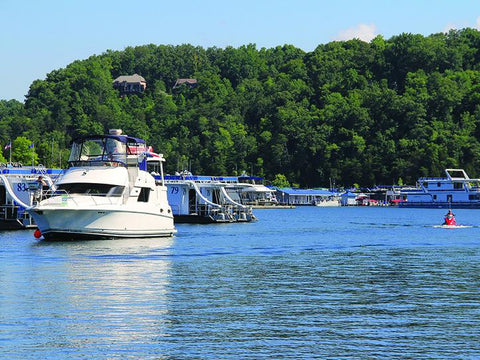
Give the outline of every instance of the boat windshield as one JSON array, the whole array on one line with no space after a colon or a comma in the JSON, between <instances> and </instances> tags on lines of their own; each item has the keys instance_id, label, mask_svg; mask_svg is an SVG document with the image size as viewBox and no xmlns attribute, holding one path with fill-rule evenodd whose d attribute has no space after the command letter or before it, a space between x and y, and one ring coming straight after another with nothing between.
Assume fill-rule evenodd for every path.
<instances>
[{"instance_id":1,"label":"boat windshield","mask_svg":"<svg viewBox=\"0 0 480 360\"><path fill-rule=\"evenodd\" d=\"M95 196L101 196L120 197L123 193L125 187L116 185L105 184L85 183L70 183L68 184L60 184L57 188L57 194L67 193L68 194L77 194Z\"/></svg>"},{"instance_id":2,"label":"boat windshield","mask_svg":"<svg viewBox=\"0 0 480 360\"><path fill-rule=\"evenodd\" d=\"M69 162L74 164L83 163L102 165L109 162L124 164L127 162L127 144L118 140L118 139L111 137L102 137L98 138L88 138L78 142L73 143L71 152Z\"/></svg>"}]
</instances>

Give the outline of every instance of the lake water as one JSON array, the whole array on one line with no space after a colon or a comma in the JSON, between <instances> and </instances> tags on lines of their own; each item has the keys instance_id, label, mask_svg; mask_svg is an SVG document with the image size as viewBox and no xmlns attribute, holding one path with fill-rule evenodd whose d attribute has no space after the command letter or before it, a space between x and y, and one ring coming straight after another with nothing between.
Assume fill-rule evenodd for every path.
<instances>
[{"instance_id":1,"label":"lake water","mask_svg":"<svg viewBox=\"0 0 480 360\"><path fill-rule=\"evenodd\" d=\"M341 208L300 207L295 209L254 210L259 222L242 224L198 225L177 224L178 234L172 239L149 239L64 242L35 241L32 230L0 233L0 358L5 359L452 359L480 359L480 210L456 210L457 222L471 227L456 229L435 228L443 219L443 209Z\"/></svg>"}]
</instances>

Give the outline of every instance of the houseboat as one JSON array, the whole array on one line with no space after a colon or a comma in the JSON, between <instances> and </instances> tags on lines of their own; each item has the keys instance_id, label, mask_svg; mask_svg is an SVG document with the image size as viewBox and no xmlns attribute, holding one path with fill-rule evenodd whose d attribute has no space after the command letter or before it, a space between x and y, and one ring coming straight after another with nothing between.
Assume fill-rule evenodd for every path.
<instances>
[{"instance_id":1,"label":"houseboat","mask_svg":"<svg viewBox=\"0 0 480 360\"><path fill-rule=\"evenodd\" d=\"M62 169L47 169L41 165L37 166L23 166L19 164L0 164L0 230L15 230L36 227L35 223L26 210L26 209L42 198L42 191L52 189L54 180L62 173Z\"/></svg>"},{"instance_id":2,"label":"houseboat","mask_svg":"<svg viewBox=\"0 0 480 360\"><path fill-rule=\"evenodd\" d=\"M320 206L341 206L341 198L339 193L325 189L308 189L286 188L276 188L276 197L280 204L286 205L303 206L301 205Z\"/></svg>"},{"instance_id":3,"label":"houseboat","mask_svg":"<svg viewBox=\"0 0 480 360\"><path fill-rule=\"evenodd\" d=\"M254 208L275 207L279 205L275 194L276 190L268 187L263 184L263 178L256 176L249 176L244 174L239 176L236 182L228 184L227 192L233 196L238 196L238 201L244 205L251 206Z\"/></svg>"},{"instance_id":4,"label":"houseboat","mask_svg":"<svg viewBox=\"0 0 480 360\"><path fill-rule=\"evenodd\" d=\"M195 176L187 172L182 172L181 174L165 176L165 181L167 188L168 200L172 209L174 217L174 221L178 223L218 223L249 222L256 219L252 212L252 207L241 203L238 193L226 190L238 181L237 177Z\"/></svg>"},{"instance_id":5,"label":"houseboat","mask_svg":"<svg viewBox=\"0 0 480 360\"><path fill-rule=\"evenodd\" d=\"M480 208L480 179L471 179L463 169L445 169L446 177L422 177L418 179L416 187L411 189L404 189L400 191L400 198L402 201L398 202L398 207L439 208Z\"/></svg>"}]
</instances>

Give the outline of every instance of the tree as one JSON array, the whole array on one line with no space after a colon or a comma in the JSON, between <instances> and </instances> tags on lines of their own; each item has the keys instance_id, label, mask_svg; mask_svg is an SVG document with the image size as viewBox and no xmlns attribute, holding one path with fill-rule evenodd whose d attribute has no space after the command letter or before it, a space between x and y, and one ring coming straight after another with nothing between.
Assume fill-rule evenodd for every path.
<instances>
[{"instance_id":1,"label":"tree","mask_svg":"<svg viewBox=\"0 0 480 360\"><path fill-rule=\"evenodd\" d=\"M272 185L278 187L289 187L290 185L285 175L281 174L276 174L273 180L272 181Z\"/></svg>"},{"instance_id":2,"label":"tree","mask_svg":"<svg viewBox=\"0 0 480 360\"><path fill-rule=\"evenodd\" d=\"M291 45L278 46L271 49L257 49L254 44L235 47L205 49L186 44L178 46L150 44L112 51L69 64L66 68L51 71L44 80L37 80L32 83L25 103L0 101L0 144L5 145L12 139L23 137L34 142L39 161L48 164L63 164L72 138L79 134L104 133L110 128L122 128L127 134L144 138L167 158L166 172L188 169L199 174L224 175L249 170L270 180L279 174L302 186L327 186L332 178L340 185L394 183L400 178L412 185L420 175L437 176L448 166L461 166L474 176L478 173L480 159L480 32L472 28L432 35L401 34L388 39L378 36L369 43L358 40L336 41L319 45L313 52L306 52ZM141 94L121 96L112 86L112 80L119 76L139 73L147 80L147 90ZM197 86L172 89L177 78L196 78ZM25 163L32 163L27 149L16 154Z\"/></svg>"},{"instance_id":3,"label":"tree","mask_svg":"<svg viewBox=\"0 0 480 360\"><path fill-rule=\"evenodd\" d=\"M38 163L38 156L35 150L35 146L33 142L26 137L20 136L15 139L12 144L12 161L18 162L27 165L34 165Z\"/></svg>"}]
</instances>

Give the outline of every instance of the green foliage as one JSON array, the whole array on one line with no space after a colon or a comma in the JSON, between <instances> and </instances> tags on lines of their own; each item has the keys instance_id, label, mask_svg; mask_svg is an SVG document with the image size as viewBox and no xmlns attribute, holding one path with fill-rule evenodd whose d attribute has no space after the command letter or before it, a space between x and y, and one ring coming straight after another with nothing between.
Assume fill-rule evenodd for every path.
<instances>
[{"instance_id":1,"label":"green foliage","mask_svg":"<svg viewBox=\"0 0 480 360\"><path fill-rule=\"evenodd\" d=\"M257 49L254 43L235 48L203 48L190 45L147 45L106 52L52 71L46 78L32 82L25 104L15 101L0 101L0 145L16 138L12 148L13 159L29 165L32 161L31 143L35 143L34 161L50 166L65 166L70 142L76 135L107 132L109 128L122 128L125 133L145 138L155 150L166 155L166 173L188 169L197 174L226 175L245 171L279 181L278 174L301 186L328 186L332 179L339 186L404 183L413 184L420 175L439 176L445 167L464 167L472 176L479 177L480 160L480 32L473 28L426 36L404 33L388 39L378 36L369 43L355 40L325 44L308 53L291 45L278 46L271 49ZM122 96L111 85L116 76L141 74L148 81L145 93ZM198 86L172 88L178 78L196 78Z\"/></svg>"},{"instance_id":2,"label":"green foliage","mask_svg":"<svg viewBox=\"0 0 480 360\"><path fill-rule=\"evenodd\" d=\"M276 174L273 180L272 181L272 185L278 187L289 187L290 185L285 175L281 174Z\"/></svg>"},{"instance_id":3,"label":"green foliage","mask_svg":"<svg viewBox=\"0 0 480 360\"><path fill-rule=\"evenodd\" d=\"M35 147L32 142L32 141L27 138L23 136L18 136L12 143L12 161L21 163L24 165L34 165L38 163L38 156L35 151Z\"/></svg>"}]
</instances>

